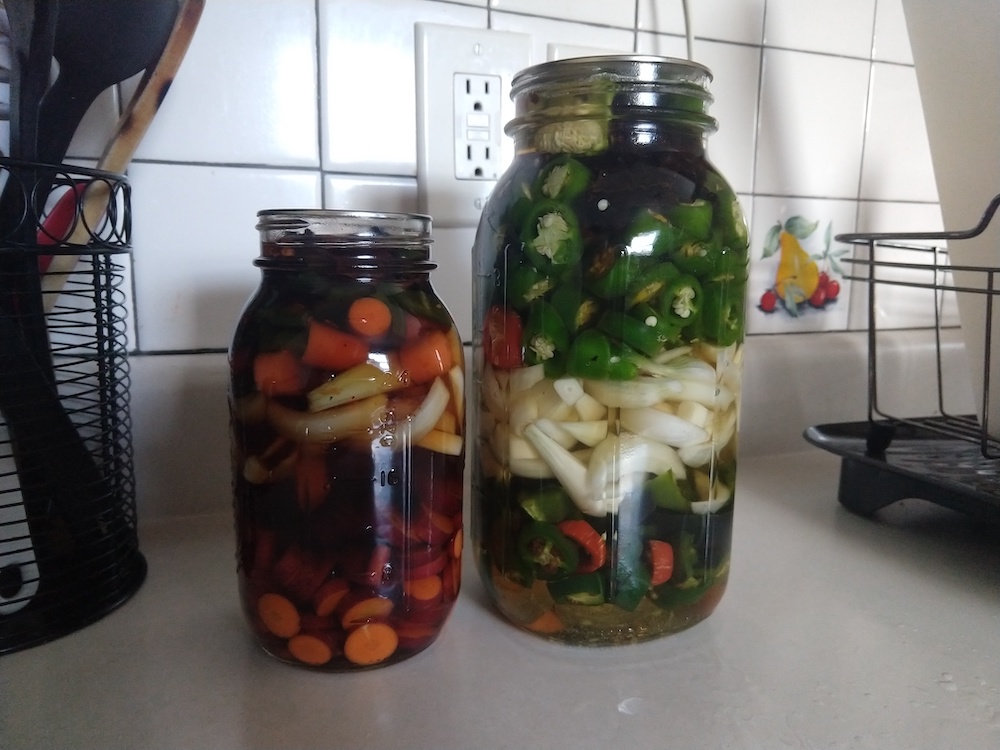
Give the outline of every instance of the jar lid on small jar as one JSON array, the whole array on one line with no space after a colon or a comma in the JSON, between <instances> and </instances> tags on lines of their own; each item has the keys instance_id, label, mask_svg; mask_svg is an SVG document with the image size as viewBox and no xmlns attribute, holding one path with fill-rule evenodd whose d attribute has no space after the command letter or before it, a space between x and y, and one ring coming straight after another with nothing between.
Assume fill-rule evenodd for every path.
<instances>
[{"instance_id":1,"label":"jar lid on small jar","mask_svg":"<svg viewBox=\"0 0 1000 750\"><path fill-rule=\"evenodd\" d=\"M255 264L264 265L290 259L321 260L325 258L351 256L380 263L429 265L432 218L423 214L324 209L266 209L257 212L261 254Z\"/></svg>"}]
</instances>

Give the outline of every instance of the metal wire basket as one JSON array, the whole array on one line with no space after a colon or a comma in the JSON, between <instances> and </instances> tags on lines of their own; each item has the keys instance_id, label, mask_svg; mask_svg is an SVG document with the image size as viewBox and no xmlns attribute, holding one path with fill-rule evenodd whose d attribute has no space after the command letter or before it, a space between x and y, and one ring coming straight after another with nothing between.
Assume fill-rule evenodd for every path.
<instances>
[{"instance_id":1,"label":"metal wire basket","mask_svg":"<svg viewBox=\"0 0 1000 750\"><path fill-rule=\"evenodd\" d=\"M29 164L0 159L3 194L0 245L0 654L47 642L94 622L126 601L143 583L147 567L138 545L129 398L124 282L130 248L131 218L128 185L123 176L83 168ZM95 195L102 197L96 214L92 203ZM99 215L99 220L88 222L88 215Z\"/></svg>"},{"instance_id":2,"label":"metal wire basket","mask_svg":"<svg viewBox=\"0 0 1000 750\"><path fill-rule=\"evenodd\" d=\"M868 420L864 422L820 425L806 429L805 439L842 457L839 502L853 510L867 515L902 498L920 498L991 521L1000 522L1000 443L990 425L990 373L993 368L992 327L995 306L1000 305L1000 268L951 264L947 247L983 234L1000 208L1000 194L991 201L978 225L968 230L924 233L843 234L836 239L867 248L867 256L851 261L858 270L847 277L868 283ZM887 286L930 290L932 294L937 367L935 372L937 403L926 405L925 416L911 417L893 413L883 405L879 374L883 359L879 344L878 294ZM945 377L942 308L945 295L974 295L985 317L980 403L978 413L955 413L946 402L947 381Z\"/></svg>"}]
</instances>

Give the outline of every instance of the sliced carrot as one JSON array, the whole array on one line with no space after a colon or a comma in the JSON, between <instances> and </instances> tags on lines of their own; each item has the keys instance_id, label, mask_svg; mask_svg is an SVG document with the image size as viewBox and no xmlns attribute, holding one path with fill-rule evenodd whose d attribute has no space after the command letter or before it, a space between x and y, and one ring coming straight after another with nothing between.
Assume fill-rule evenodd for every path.
<instances>
[{"instance_id":1,"label":"sliced carrot","mask_svg":"<svg viewBox=\"0 0 1000 750\"><path fill-rule=\"evenodd\" d=\"M315 614L321 617L326 617L334 612L349 591L349 584L343 579L331 579L322 585L315 593L312 598Z\"/></svg>"},{"instance_id":2,"label":"sliced carrot","mask_svg":"<svg viewBox=\"0 0 1000 750\"><path fill-rule=\"evenodd\" d=\"M457 597L460 589L461 579L461 564L459 559L453 559L449 565L445 567L442 572L443 592L443 598L449 602L454 601Z\"/></svg>"},{"instance_id":3,"label":"sliced carrot","mask_svg":"<svg viewBox=\"0 0 1000 750\"><path fill-rule=\"evenodd\" d=\"M547 634L556 633L562 631L564 626L561 620L553 610L549 609L544 612L526 626L529 629L537 633Z\"/></svg>"},{"instance_id":4,"label":"sliced carrot","mask_svg":"<svg viewBox=\"0 0 1000 750\"><path fill-rule=\"evenodd\" d=\"M377 337L383 335L390 328L392 321L392 312L386 303L375 297L362 297L351 303L348 312L348 321L351 327L357 334L368 337Z\"/></svg>"},{"instance_id":5,"label":"sliced carrot","mask_svg":"<svg viewBox=\"0 0 1000 750\"><path fill-rule=\"evenodd\" d=\"M304 390L305 380L303 369L297 357L289 351L283 350L275 352L260 352L255 356L253 364L254 380L258 391L266 396L293 395L301 394Z\"/></svg>"},{"instance_id":6,"label":"sliced carrot","mask_svg":"<svg viewBox=\"0 0 1000 750\"><path fill-rule=\"evenodd\" d=\"M442 578L438 575L430 575L423 578L408 580L404 583L404 592L413 599L421 603L437 602L441 597L443 586Z\"/></svg>"},{"instance_id":7,"label":"sliced carrot","mask_svg":"<svg viewBox=\"0 0 1000 750\"><path fill-rule=\"evenodd\" d=\"M337 372L341 372L366 361L368 356L368 345L357 337L339 330L331 326L310 320L307 344L301 360L311 366Z\"/></svg>"},{"instance_id":8,"label":"sliced carrot","mask_svg":"<svg viewBox=\"0 0 1000 750\"><path fill-rule=\"evenodd\" d=\"M284 596L274 593L265 593L257 600L257 612L265 628L274 635L283 638L290 638L299 632L301 625L301 619L298 611L293 603Z\"/></svg>"},{"instance_id":9,"label":"sliced carrot","mask_svg":"<svg viewBox=\"0 0 1000 750\"><path fill-rule=\"evenodd\" d=\"M392 627L384 623L372 622L360 626L349 634L344 645L344 654L347 659L360 666L367 666L376 664L388 658L396 651L399 641L398 636Z\"/></svg>"},{"instance_id":10,"label":"sliced carrot","mask_svg":"<svg viewBox=\"0 0 1000 750\"><path fill-rule=\"evenodd\" d=\"M292 546L281 555L273 566L272 575L278 586L299 601L308 601L330 575L332 564L330 560L321 558L296 546Z\"/></svg>"},{"instance_id":11,"label":"sliced carrot","mask_svg":"<svg viewBox=\"0 0 1000 750\"><path fill-rule=\"evenodd\" d=\"M449 544L449 551L453 559L460 559L463 548L463 530L460 526L455 532Z\"/></svg>"},{"instance_id":12,"label":"sliced carrot","mask_svg":"<svg viewBox=\"0 0 1000 750\"><path fill-rule=\"evenodd\" d=\"M446 543L455 532L455 526L450 517L435 511L425 512L413 523L417 536L433 547L437 547Z\"/></svg>"},{"instance_id":13,"label":"sliced carrot","mask_svg":"<svg viewBox=\"0 0 1000 750\"><path fill-rule=\"evenodd\" d=\"M400 365L411 383L419 384L430 382L435 378L448 372L452 365L451 345L447 335L442 331L434 329L424 332L415 340L401 348L399 354Z\"/></svg>"},{"instance_id":14,"label":"sliced carrot","mask_svg":"<svg viewBox=\"0 0 1000 750\"><path fill-rule=\"evenodd\" d=\"M390 598L360 592L350 594L341 604L341 624L344 629L348 630L372 621L386 619L393 609L393 602Z\"/></svg>"},{"instance_id":15,"label":"sliced carrot","mask_svg":"<svg viewBox=\"0 0 1000 750\"><path fill-rule=\"evenodd\" d=\"M335 638L328 634L309 634L301 633L292 637L287 644L290 654L301 662L314 666L320 666L330 661L338 651Z\"/></svg>"},{"instance_id":16,"label":"sliced carrot","mask_svg":"<svg viewBox=\"0 0 1000 750\"><path fill-rule=\"evenodd\" d=\"M300 449L296 469L296 478L297 500L300 508L307 511L318 507L326 500L329 487L329 480L327 472L327 465L325 453Z\"/></svg>"},{"instance_id":17,"label":"sliced carrot","mask_svg":"<svg viewBox=\"0 0 1000 750\"><path fill-rule=\"evenodd\" d=\"M417 622L407 620L398 623L394 626L398 636L400 646L414 651L426 648L435 640L439 632L439 628L435 623Z\"/></svg>"}]
</instances>

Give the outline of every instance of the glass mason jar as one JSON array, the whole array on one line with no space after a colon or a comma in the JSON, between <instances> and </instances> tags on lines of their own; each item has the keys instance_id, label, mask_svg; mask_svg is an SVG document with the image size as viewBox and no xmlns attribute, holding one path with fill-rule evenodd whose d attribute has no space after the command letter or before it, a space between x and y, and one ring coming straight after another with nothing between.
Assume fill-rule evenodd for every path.
<instances>
[{"instance_id":1,"label":"glass mason jar","mask_svg":"<svg viewBox=\"0 0 1000 750\"><path fill-rule=\"evenodd\" d=\"M708 114L710 71L687 61L641 56L575 58L541 64L520 72L512 81L516 115L505 131L516 140L516 157L491 194L477 234L474 355L477 417L473 479L473 535L479 573L499 610L516 625L554 640L595 645L644 640L685 629L708 616L719 601L729 576L748 246L746 223L733 190L706 158L705 141L717 124Z\"/></svg>"},{"instance_id":2,"label":"glass mason jar","mask_svg":"<svg viewBox=\"0 0 1000 750\"><path fill-rule=\"evenodd\" d=\"M429 284L430 217L417 215L309 210L271 210L259 212L261 283L239 320L230 352L231 377L230 400L239 590L246 617L262 648L282 660L324 670L343 671L395 663L420 651L435 641L457 597L460 579L464 456L464 371L462 343L450 315Z\"/></svg>"}]
</instances>

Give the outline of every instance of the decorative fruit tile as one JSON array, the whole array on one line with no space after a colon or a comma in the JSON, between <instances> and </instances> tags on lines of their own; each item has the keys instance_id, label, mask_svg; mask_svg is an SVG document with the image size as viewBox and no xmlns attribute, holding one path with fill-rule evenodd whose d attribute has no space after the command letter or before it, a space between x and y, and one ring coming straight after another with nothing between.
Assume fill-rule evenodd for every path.
<instances>
[{"instance_id":1,"label":"decorative fruit tile","mask_svg":"<svg viewBox=\"0 0 1000 750\"><path fill-rule=\"evenodd\" d=\"M854 248L834 240L834 235L855 231L856 202L818 199L791 199L756 197L753 204L747 308L747 332L753 334L846 330L849 317L851 281L845 276L852 271L845 259L850 258Z\"/></svg>"}]
</instances>

